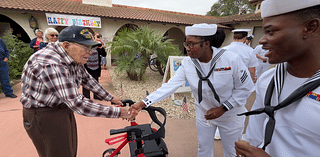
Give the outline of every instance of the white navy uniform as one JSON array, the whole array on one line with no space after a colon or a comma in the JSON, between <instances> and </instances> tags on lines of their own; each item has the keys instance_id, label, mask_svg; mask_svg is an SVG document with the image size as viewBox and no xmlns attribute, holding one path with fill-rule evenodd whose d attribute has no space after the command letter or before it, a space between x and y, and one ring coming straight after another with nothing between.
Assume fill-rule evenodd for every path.
<instances>
[{"instance_id":1,"label":"white navy uniform","mask_svg":"<svg viewBox=\"0 0 320 157\"><path fill-rule=\"evenodd\" d=\"M256 56L253 52L253 48L252 48L244 43L240 42L233 42L229 45L224 47L224 49L231 51L237 54L238 54L241 59L245 64L248 68L255 67L257 67L259 65L258 60Z\"/></svg>"},{"instance_id":2,"label":"white navy uniform","mask_svg":"<svg viewBox=\"0 0 320 157\"><path fill-rule=\"evenodd\" d=\"M190 57L183 59L181 65L173 77L168 82L164 84L158 89L145 98L143 101L147 106L160 101L166 98L172 94L182 85L183 85L187 80L191 88L192 92L195 96L196 116L197 128L199 145L198 150L198 157L209 157L214 156L213 150L214 136L217 126L219 127L224 151L226 157L234 157L235 155L234 142L238 140L238 136L243 132L245 117L241 116L240 118L237 114L246 111L245 105L247 99L254 90L254 85L250 77L250 74L246 66L241 62L239 57L230 51L225 51L223 55L217 61L213 73L209 78L213 85L221 103L219 104L214 95L207 82L203 80L202 89L202 93L203 99L199 105L198 99L198 84L199 78L197 74L195 66ZM204 118L207 110L221 106L222 104L230 110L225 112L222 116L216 119L208 121ZM200 63L201 67L205 74L209 72L212 59L209 63ZM213 48L213 57L222 49Z\"/></svg>"},{"instance_id":3,"label":"white navy uniform","mask_svg":"<svg viewBox=\"0 0 320 157\"><path fill-rule=\"evenodd\" d=\"M308 95L286 107L280 109L275 112L275 127L271 142L266 148L266 152L273 157L320 157L320 107L320 86L311 92L314 94L308 96ZM246 132L252 139L250 144L257 147L262 147L264 143L265 128L266 124L269 119L266 114L261 114L257 115L253 115L249 117L249 123ZM271 106L277 105L290 95L292 91L293 91L303 84L308 78L298 78L293 76L286 72L283 87L279 96L279 91L276 85L271 100ZM262 75L256 84L256 100L251 110L264 107L265 94L270 81L275 75L275 67L262 74Z\"/></svg>"},{"instance_id":4,"label":"white navy uniform","mask_svg":"<svg viewBox=\"0 0 320 157\"><path fill-rule=\"evenodd\" d=\"M263 73L269 69L270 69L270 63L266 62L264 62L260 59L258 59L258 63L260 64L256 67L256 75L258 79L261 75ZM262 57L265 57L265 54L269 51L262 49L262 45L257 45L253 51L255 55L256 54L257 54Z\"/></svg>"}]
</instances>

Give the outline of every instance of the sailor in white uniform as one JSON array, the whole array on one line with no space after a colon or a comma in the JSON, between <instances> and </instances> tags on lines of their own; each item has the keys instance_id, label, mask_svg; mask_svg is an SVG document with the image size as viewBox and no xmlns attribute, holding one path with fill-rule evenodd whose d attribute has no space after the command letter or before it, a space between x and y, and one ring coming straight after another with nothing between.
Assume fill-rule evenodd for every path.
<instances>
[{"instance_id":1,"label":"sailor in white uniform","mask_svg":"<svg viewBox=\"0 0 320 157\"><path fill-rule=\"evenodd\" d=\"M256 56L258 59L259 64L256 68L256 78L258 79L262 74L263 73L269 69L270 69L270 62L269 64L268 59L269 58L265 57L265 54L269 51L262 49L262 45L260 44L255 47L254 51L253 51Z\"/></svg>"},{"instance_id":2,"label":"sailor in white uniform","mask_svg":"<svg viewBox=\"0 0 320 157\"><path fill-rule=\"evenodd\" d=\"M223 47L225 49L233 52L237 54L239 54L238 55L247 67L249 69L250 75L253 81L255 82L255 70L258 65L258 60L253 52L253 48L249 46L245 43L248 32L252 31L249 29L236 29L231 31L234 33L233 40L233 41L230 45Z\"/></svg>"},{"instance_id":3,"label":"sailor in white uniform","mask_svg":"<svg viewBox=\"0 0 320 157\"><path fill-rule=\"evenodd\" d=\"M249 46L251 45L251 42L254 37L254 35L249 35L246 37L245 44Z\"/></svg>"},{"instance_id":4,"label":"sailor in white uniform","mask_svg":"<svg viewBox=\"0 0 320 157\"><path fill-rule=\"evenodd\" d=\"M237 155L243 157L251 157L255 156L264 157L319 157L320 155L320 63L320 0L314 0L303 1L299 0L265 0L261 6L261 15L263 19L263 24L264 36L260 39L259 43L263 45L262 48L270 51L265 55L271 63L280 63L276 67L269 70L262 74L256 85L256 100L251 111L240 115L250 115L249 122L246 134L253 139L250 144L243 142L235 142Z\"/></svg>"},{"instance_id":5,"label":"sailor in white uniform","mask_svg":"<svg viewBox=\"0 0 320 157\"><path fill-rule=\"evenodd\" d=\"M192 26L187 26L185 31L186 35L186 41L184 44L189 56L183 60L181 65L173 77L154 92L138 103L134 104L131 108L131 113L135 116L142 108L165 99L172 94L183 84L187 81L190 85L192 91L195 96L196 119L198 138L198 157L214 157L213 147L216 128L219 127L225 157L235 157L234 143L242 133L244 128L244 123L245 117L240 117L236 114L246 111L245 105L247 99L254 90L254 85L250 78L248 68L241 62L239 57L232 52L217 48L221 46L224 40L224 33L221 29L217 31L217 25L213 24L195 24Z\"/></svg>"}]
</instances>

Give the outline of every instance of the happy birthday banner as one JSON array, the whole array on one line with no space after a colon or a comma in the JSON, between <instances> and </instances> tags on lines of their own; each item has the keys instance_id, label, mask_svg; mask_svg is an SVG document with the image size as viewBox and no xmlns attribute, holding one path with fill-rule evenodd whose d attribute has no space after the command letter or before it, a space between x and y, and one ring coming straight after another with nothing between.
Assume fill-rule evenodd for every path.
<instances>
[{"instance_id":1,"label":"happy birthday banner","mask_svg":"<svg viewBox=\"0 0 320 157\"><path fill-rule=\"evenodd\" d=\"M101 19L100 17L96 17L82 16L74 15L56 14L46 13L47 24L49 25L68 26L74 25L79 26L90 27L97 28L101 28Z\"/></svg>"}]
</instances>

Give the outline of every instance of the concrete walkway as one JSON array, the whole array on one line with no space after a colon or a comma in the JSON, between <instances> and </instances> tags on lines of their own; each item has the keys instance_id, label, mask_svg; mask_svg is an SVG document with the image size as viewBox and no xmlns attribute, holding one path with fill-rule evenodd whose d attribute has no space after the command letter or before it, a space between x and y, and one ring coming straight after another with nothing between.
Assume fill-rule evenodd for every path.
<instances>
[{"instance_id":1,"label":"concrete walkway","mask_svg":"<svg viewBox=\"0 0 320 157\"><path fill-rule=\"evenodd\" d=\"M21 84L19 83L13 87L14 93L19 97L14 99L5 97L3 93L0 94L0 155L2 157L34 157L38 156L35 147L24 129L22 121L22 106L20 102L21 92ZM110 129L118 129L123 128L129 125L129 122L119 119L98 118L81 116L76 114L76 117L78 129L78 157L101 157L104 150L111 148L115 148L119 145L110 146L104 142L105 139L114 136L110 136ZM166 130L166 136L165 141L169 150L169 157L193 157L197 156L197 143L196 124L194 119L190 120L180 119L167 119ZM100 80L101 84L111 93L114 93L114 89L110 80L108 70L102 70L102 76ZM136 121L140 124L150 123L150 118L144 111L137 116ZM220 141L215 141L215 157L223 157L222 145ZM129 157L129 147L127 146L123 148L119 157ZM109 102L96 101L105 105L110 105ZM248 104L252 104L253 98L249 98Z\"/></svg>"}]
</instances>

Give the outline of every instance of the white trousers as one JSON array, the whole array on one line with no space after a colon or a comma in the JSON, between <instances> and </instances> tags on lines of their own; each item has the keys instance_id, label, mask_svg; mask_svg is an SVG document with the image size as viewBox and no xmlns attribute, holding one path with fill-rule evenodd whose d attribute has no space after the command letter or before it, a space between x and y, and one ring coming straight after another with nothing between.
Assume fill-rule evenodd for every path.
<instances>
[{"instance_id":1,"label":"white trousers","mask_svg":"<svg viewBox=\"0 0 320 157\"><path fill-rule=\"evenodd\" d=\"M214 138L217 127L219 127L219 130L223 147L224 157L234 157L236 156L235 145L234 146L235 141L238 141L239 135L243 133L244 127L245 115L240 117L231 118L227 121L219 121L211 120L210 123L206 120L203 118L197 118L196 123L197 127L198 141L198 157L214 157Z\"/></svg>"}]
</instances>

